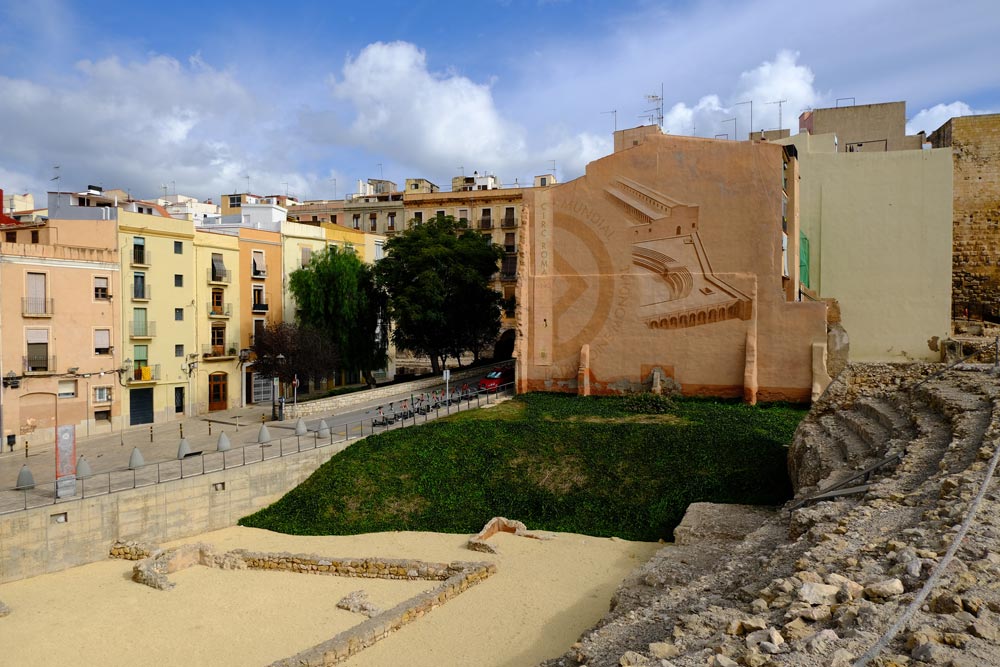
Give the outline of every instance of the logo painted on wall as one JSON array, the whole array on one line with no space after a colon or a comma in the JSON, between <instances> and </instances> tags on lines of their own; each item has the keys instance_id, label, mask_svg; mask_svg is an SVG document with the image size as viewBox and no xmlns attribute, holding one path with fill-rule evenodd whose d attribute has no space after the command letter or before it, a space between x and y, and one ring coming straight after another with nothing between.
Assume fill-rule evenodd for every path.
<instances>
[{"instance_id":1,"label":"logo painted on wall","mask_svg":"<svg viewBox=\"0 0 1000 667\"><path fill-rule=\"evenodd\" d=\"M698 207L679 202L629 179L620 179L604 190L606 195L633 224L631 249L633 273L637 275L639 316L649 329L666 330L699 326L733 319L748 320L752 314L752 301L750 297L714 274L698 233Z\"/></svg>"}]
</instances>

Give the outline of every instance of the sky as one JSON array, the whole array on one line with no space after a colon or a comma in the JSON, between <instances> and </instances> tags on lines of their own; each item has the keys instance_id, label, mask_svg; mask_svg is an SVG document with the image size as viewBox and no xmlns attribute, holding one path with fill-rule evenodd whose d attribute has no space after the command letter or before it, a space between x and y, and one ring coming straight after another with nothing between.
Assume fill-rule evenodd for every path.
<instances>
[{"instance_id":1,"label":"sky","mask_svg":"<svg viewBox=\"0 0 1000 667\"><path fill-rule=\"evenodd\" d=\"M745 138L750 129L796 128L803 109L906 100L909 132L932 131L953 116L1000 111L1000 4L994 0L845 0L820 4L769 0L502 0L351 3L310 0L164 3L48 0L0 0L0 186L7 194L31 192L42 207L48 190L80 191L90 184L127 190L135 199L178 193L216 201L228 193L289 194L302 199L332 199L356 191L358 179L385 178L402 186L407 178L427 178L447 190L454 175L491 172L508 186L554 171L561 182L583 175L586 163L612 152L612 130L655 122L662 90L665 132Z\"/></svg>"}]
</instances>

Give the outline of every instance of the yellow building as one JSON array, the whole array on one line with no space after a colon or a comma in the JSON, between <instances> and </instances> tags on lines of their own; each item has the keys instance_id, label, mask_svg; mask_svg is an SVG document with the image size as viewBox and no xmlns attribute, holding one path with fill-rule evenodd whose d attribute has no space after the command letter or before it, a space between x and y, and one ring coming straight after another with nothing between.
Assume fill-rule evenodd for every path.
<instances>
[{"instance_id":1,"label":"yellow building","mask_svg":"<svg viewBox=\"0 0 1000 667\"><path fill-rule=\"evenodd\" d=\"M241 367L247 356L241 353L240 318L241 313L240 238L226 233L198 230L194 236L195 279L193 292L195 296L194 316L200 349L187 353L184 365L188 371L194 398L194 410L196 414L238 407L241 403L242 374Z\"/></svg>"},{"instance_id":2,"label":"yellow building","mask_svg":"<svg viewBox=\"0 0 1000 667\"><path fill-rule=\"evenodd\" d=\"M187 364L189 356L198 352L195 319L204 312L194 297L198 275L195 271L193 223L168 217L142 203L130 202L117 209L119 244L123 258L119 293L123 295L121 310L123 338L127 366L127 395L123 408L130 425L174 420L193 413L193 392Z\"/></svg>"}]
</instances>

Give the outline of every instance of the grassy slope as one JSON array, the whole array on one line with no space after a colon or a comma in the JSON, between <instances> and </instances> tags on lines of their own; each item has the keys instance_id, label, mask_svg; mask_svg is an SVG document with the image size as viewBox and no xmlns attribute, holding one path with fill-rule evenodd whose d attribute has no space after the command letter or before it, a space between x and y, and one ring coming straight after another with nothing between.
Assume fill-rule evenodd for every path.
<instances>
[{"instance_id":1,"label":"grassy slope","mask_svg":"<svg viewBox=\"0 0 1000 667\"><path fill-rule=\"evenodd\" d=\"M487 410L472 411L428 424L369 437L338 455L275 504L241 520L241 524L295 534L350 534L391 530L420 530L459 533L476 533L490 517L500 515L524 521L530 528L641 540L670 539L689 502L704 501L778 505L791 495L786 470L786 447L805 410L786 406L751 407L740 404L693 400L678 400L668 414L637 414L628 411L629 401L617 398L579 398L563 395L529 394Z\"/></svg>"}]
</instances>

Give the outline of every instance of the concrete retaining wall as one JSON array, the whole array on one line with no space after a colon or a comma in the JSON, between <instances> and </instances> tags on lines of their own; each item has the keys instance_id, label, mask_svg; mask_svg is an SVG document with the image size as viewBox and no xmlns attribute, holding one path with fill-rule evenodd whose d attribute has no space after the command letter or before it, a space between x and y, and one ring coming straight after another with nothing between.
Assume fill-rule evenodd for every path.
<instances>
[{"instance_id":1,"label":"concrete retaining wall","mask_svg":"<svg viewBox=\"0 0 1000 667\"><path fill-rule=\"evenodd\" d=\"M239 518L271 504L303 481L321 465L347 446L347 442L271 459L259 463L160 484L0 515L0 583L57 571L107 558L109 545L119 539L159 543L180 539L235 525Z\"/></svg>"}]
</instances>

